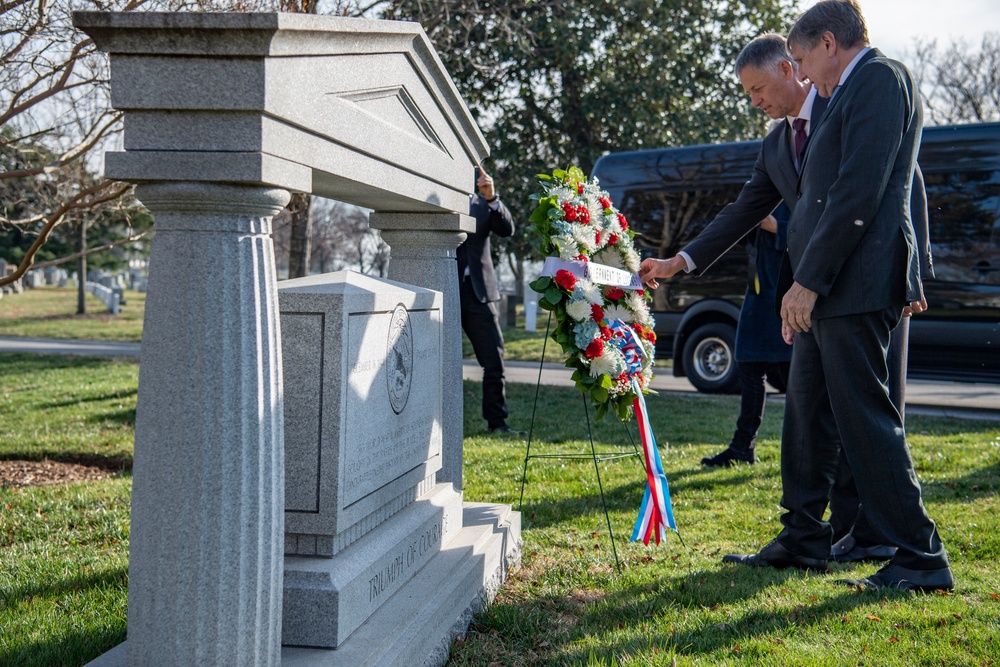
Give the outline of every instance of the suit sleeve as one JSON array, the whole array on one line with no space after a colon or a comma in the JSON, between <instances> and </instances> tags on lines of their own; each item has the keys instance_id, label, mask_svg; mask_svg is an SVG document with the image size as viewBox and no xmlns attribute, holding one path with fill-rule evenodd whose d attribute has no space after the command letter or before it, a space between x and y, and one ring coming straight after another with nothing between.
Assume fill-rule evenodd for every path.
<instances>
[{"instance_id":1,"label":"suit sleeve","mask_svg":"<svg viewBox=\"0 0 1000 667\"><path fill-rule=\"evenodd\" d=\"M910 206L911 218L916 240L919 259L921 279L933 278L934 274L932 250L929 234L929 216L926 191L921 169L918 164L914 172L912 186Z\"/></svg>"},{"instance_id":2,"label":"suit sleeve","mask_svg":"<svg viewBox=\"0 0 1000 667\"><path fill-rule=\"evenodd\" d=\"M703 274L720 258L761 222L782 200L781 194L770 177L765 157L767 146L762 146L750 180L743 187L735 202L728 204L693 241L686 245L683 249L693 260L699 275Z\"/></svg>"},{"instance_id":3,"label":"suit sleeve","mask_svg":"<svg viewBox=\"0 0 1000 667\"><path fill-rule=\"evenodd\" d=\"M853 253L875 218L888 184L912 110L911 102L896 71L882 60L863 64L856 73L857 79L843 94L849 96L842 101L841 160L837 176L829 190L823 211L795 272L795 282L823 296L827 296L845 262ZM821 153L810 158L821 160L825 157Z\"/></svg>"},{"instance_id":4,"label":"suit sleeve","mask_svg":"<svg viewBox=\"0 0 1000 667\"><path fill-rule=\"evenodd\" d=\"M489 209L489 225L490 231L500 237L509 237L513 235L515 228L513 218L509 210L501 200L496 211Z\"/></svg>"}]
</instances>

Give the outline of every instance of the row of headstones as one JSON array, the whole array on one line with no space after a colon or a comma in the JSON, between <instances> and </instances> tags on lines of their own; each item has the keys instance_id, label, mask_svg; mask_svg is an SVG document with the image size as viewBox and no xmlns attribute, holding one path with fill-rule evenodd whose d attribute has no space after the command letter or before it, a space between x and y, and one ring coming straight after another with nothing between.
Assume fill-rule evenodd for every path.
<instances>
[{"instance_id":1,"label":"row of headstones","mask_svg":"<svg viewBox=\"0 0 1000 667\"><path fill-rule=\"evenodd\" d=\"M123 301L122 296L123 292L120 287L107 287L98 283L87 281L85 285L86 290L102 301L107 307L110 314L115 315L119 314L121 305Z\"/></svg>"}]
</instances>

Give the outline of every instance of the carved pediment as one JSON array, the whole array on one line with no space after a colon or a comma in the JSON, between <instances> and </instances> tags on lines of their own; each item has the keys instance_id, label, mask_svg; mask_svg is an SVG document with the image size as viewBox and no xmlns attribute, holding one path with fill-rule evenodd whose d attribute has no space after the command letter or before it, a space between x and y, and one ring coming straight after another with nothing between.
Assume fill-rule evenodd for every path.
<instances>
[{"instance_id":1,"label":"carved pediment","mask_svg":"<svg viewBox=\"0 0 1000 667\"><path fill-rule=\"evenodd\" d=\"M447 148L434 130L432 125L419 108L403 85L370 89L330 93L330 94L355 105L370 116L395 130L406 133L416 138L420 138L452 157Z\"/></svg>"}]
</instances>

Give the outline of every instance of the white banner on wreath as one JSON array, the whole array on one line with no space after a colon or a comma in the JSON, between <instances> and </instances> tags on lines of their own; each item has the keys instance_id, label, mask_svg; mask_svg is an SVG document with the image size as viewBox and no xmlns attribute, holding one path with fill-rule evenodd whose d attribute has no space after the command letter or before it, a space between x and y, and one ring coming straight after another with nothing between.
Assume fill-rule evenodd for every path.
<instances>
[{"instance_id":1,"label":"white banner on wreath","mask_svg":"<svg viewBox=\"0 0 1000 667\"><path fill-rule=\"evenodd\" d=\"M642 289L642 284L638 275L616 268L591 262L575 261L569 261L550 256L546 258L541 275L552 277L560 270L566 270L578 278L586 279L597 284L615 286L623 289L636 290Z\"/></svg>"}]
</instances>

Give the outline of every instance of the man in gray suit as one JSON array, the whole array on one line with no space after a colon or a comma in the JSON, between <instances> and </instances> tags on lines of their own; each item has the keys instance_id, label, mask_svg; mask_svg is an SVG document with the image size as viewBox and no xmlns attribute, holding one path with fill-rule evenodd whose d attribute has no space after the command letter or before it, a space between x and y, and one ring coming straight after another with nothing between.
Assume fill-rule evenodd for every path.
<instances>
[{"instance_id":1,"label":"man in gray suit","mask_svg":"<svg viewBox=\"0 0 1000 667\"><path fill-rule=\"evenodd\" d=\"M921 590L952 589L955 583L935 524L925 512L899 414L888 396L886 354L890 333L898 323L905 305L921 301L918 251L908 205L922 125L922 111L911 75L903 65L868 47L867 27L854 0L822 0L798 18L788 37L790 51L803 76L833 94L824 118L805 149L788 234L788 259L794 281L782 300L781 313L786 340L795 339L782 441L783 531L756 555L728 555L722 560L760 567L794 567L825 570L833 531L823 518L836 472L840 443L844 448L868 520L880 537L898 549L887 565L860 583L873 587Z\"/></svg>"}]
</instances>

